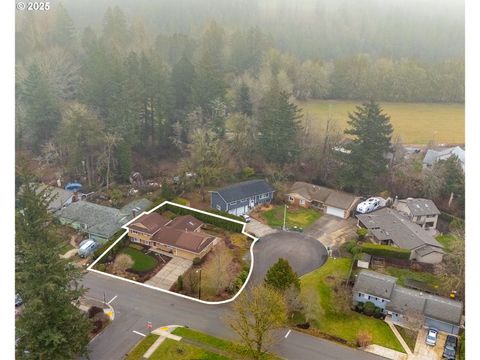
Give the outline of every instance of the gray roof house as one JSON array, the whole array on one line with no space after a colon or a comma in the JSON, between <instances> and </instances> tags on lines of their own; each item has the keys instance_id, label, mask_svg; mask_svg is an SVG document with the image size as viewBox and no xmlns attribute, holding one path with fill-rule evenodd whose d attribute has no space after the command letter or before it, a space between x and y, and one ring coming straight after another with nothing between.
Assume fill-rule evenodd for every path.
<instances>
[{"instance_id":1,"label":"gray roof house","mask_svg":"<svg viewBox=\"0 0 480 360\"><path fill-rule=\"evenodd\" d=\"M87 233L89 237L97 241L104 242L114 235L123 225L143 211L147 209L151 204L148 200L142 199L142 201L135 201L125 206L121 209L114 208L100 205L86 201L78 201L60 210L57 214L61 223L69 225L76 229Z\"/></svg>"},{"instance_id":2,"label":"gray roof house","mask_svg":"<svg viewBox=\"0 0 480 360\"><path fill-rule=\"evenodd\" d=\"M463 311L463 305L461 302L446 298L403 287L396 284L397 278L368 270L361 270L357 276L355 284L353 288L353 299L354 303L365 302L370 301L382 309L385 314L391 315L393 322L400 324L405 323L405 314L411 313L424 315L425 320L424 324L429 327L433 327L441 331L454 334L458 334L461 323Z\"/></svg>"},{"instance_id":3,"label":"gray roof house","mask_svg":"<svg viewBox=\"0 0 480 360\"><path fill-rule=\"evenodd\" d=\"M444 253L442 245L428 232L419 225L411 221L399 212L389 208L383 208L367 214L357 214L358 224L361 227L367 228L371 239L380 244L396 246L405 249L411 250L410 259L425 263L436 264L442 262Z\"/></svg>"},{"instance_id":4,"label":"gray roof house","mask_svg":"<svg viewBox=\"0 0 480 360\"><path fill-rule=\"evenodd\" d=\"M428 149L423 160L423 168L432 168L435 163L440 160L445 160L449 158L454 155L458 158L461 164L463 171L465 166L465 150L457 146L456 147L452 147L438 150Z\"/></svg>"},{"instance_id":5,"label":"gray roof house","mask_svg":"<svg viewBox=\"0 0 480 360\"><path fill-rule=\"evenodd\" d=\"M359 202L360 198L352 194L335 190L320 186L298 181L293 184L287 196L287 201L295 205L308 208L311 207L323 210L328 214L345 219L349 217L354 209L355 205Z\"/></svg>"},{"instance_id":6,"label":"gray roof house","mask_svg":"<svg viewBox=\"0 0 480 360\"><path fill-rule=\"evenodd\" d=\"M74 192L66 190L62 188L51 186L41 183L37 184L36 191L37 195L42 192L44 192L44 196L49 202L47 210L51 212L55 212L59 210L65 206L67 206L74 201ZM21 193L22 191L22 186L18 192Z\"/></svg>"},{"instance_id":7,"label":"gray roof house","mask_svg":"<svg viewBox=\"0 0 480 360\"><path fill-rule=\"evenodd\" d=\"M401 200L395 199L393 204L393 208L405 215L413 222L419 225L424 229L436 229L438 217L441 213L433 201L429 199L417 198L409 198Z\"/></svg>"},{"instance_id":8,"label":"gray roof house","mask_svg":"<svg viewBox=\"0 0 480 360\"><path fill-rule=\"evenodd\" d=\"M211 192L211 208L218 210L228 212L235 215L242 215L259 205L270 203L273 198L274 190L272 186L264 179L257 179L255 180L250 180L234 184Z\"/></svg>"}]
</instances>

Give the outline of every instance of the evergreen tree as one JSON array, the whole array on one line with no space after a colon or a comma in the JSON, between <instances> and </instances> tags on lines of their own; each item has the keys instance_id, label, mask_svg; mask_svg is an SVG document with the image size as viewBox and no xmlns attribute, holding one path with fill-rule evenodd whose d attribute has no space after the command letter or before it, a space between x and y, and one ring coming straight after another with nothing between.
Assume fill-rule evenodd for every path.
<instances>
[{"instance_id":1,"label":"evergreen tree","mask_svg":"<svg viewBox=\"0 0 480 360\"><path fill-rule=\"evenodd\" d=\"M25 104L25 122L27 126L28 135L34 152L38 153L46 142L50 140L59 125L61 117L59 100L57 94L54 94L46 76L42 73L40 68L34 63L29 67L23 90L23 97Z\"/></svg>"},{"instance_id":2,"label":"evergreen tree","mask_svg":"<svg viewBox=\"0 0 480 360\"><path fill-rule=\"evenodd\" d=\"M191 105L192 99L192 89L193 81L195 78L195 70L193 65L190 61L186 56L182 56L180 60L176 63L172 70L171 77L171 81L174 92L175 100L175 109L182 111L188 111Z\"/></svg>"},{"instance_id":3,"label":"evergreen tree","mask_svg":"<svg viewBox=\"0 0 480 360\"><path fill-rule=\"evenodd\" d=\"M56 7L55 14L55 18L53 28L51 35L51 40L52 44L60 47L69 48L74 48L75 32L75 28L72 20L64 6L60 2Z\"/></svg>"},{"instance_id":4,"label":"evergreen tree","mask_svg":"<svg viewBox=\"0 0 480 360\"><path fill-rule=\"evenodd\" d=\"M117 172L118 179L121 181L128 181L130 175L132 171L133 166L132 151L130 144L125 141L120 142L116 148Z\"/></svg>"},{"instance_id":5,"label":"evergreen tree","mask_svg":"<svg viewBox=\"0 0 480 360\"><path fill-rule=\"evenodd\" d=\"M23 185L18 201L19 208L16 213L16 291L21 294L24 304L24 309L22 315L16 322L18 341L16 348L20 358L61 360L75 358L80 355L86 355L89 338L90 324L87 318L75 305L85 290L79 285L81 273L77 268L69 265L68 261L59 257L61 241L53 230L54 226L51 216L47 211L48 203L51 197L46 190L42 190L28 182Z\"/></svg>"},{"instance_id":6,"label":"evergreen tree","mask_svg":"<svg viewBox=\"0 0 480 360\"><path fill-rule=\"evenodd\" d=\"M280 164L284 164L295 159L300 151L299 145L297 141L297 137L301 128L300 121L301 115L296 105L290 102L289 97L286 93L280 90L278 83L275 78L270 89L261 102L258 113L258 128L259 132L258 141L258 145L265 159Z\"/></svg>"},{"instance_id":7,"label":"evergreen tree","mask_svg":"<svg viewBox=\"0 0 480 360\"><path fill-rule=\"evenodd\" d=\"M438 174L439 173L442 179L441 194L446 198L450 197L452 193L457 200L459 204L463 209L465 201L465 177L460 161L457 156L452 156L447 159L439 161L434 167L434 172Z\"/></svg>"},{"instance_id":8,"label":"evergreen tree","mask_svg":"<svg viewBox=\"0 0 480 360\"><path fill-rule=\"evenodd\" d=\"M280 258L276 263L271 266L267 272L264 280L265 284L271 286L280 292L284 292L293 285L298 291L300 288L300 281L297 275L293 270L287 260Z\"/></svg>"},{"instance_id":9,"label":"evergreen tree","mask_svg":"<svg viewBox=\"0 0 480 360\"><path fill-rule=\"evenodd\" d=\"M343 132L353 138L345 147L347 151L341 154L343 158L344 162L340 178L341 186L347 189L366 194L375 190L378 177L386 172L388 163L387 154L392 151L391 142L391 138L393 131L389 116L385 114L377 103L371 101L356 107L356 111L349 113L348 128Z\"/></svg>"},{"instance_id":10,"label":"evergreen tree","mask_svg":"<svg viewBox=\"0 0 480 360\"><path fill-rule=\"evenodd\" d=\"M250 96L248 85L244 82L243 81L239 90L238 100L237 106L237 110L241 113L248 116L252 116L253 114L253 107Z\"/></svg>"}]
</instances>

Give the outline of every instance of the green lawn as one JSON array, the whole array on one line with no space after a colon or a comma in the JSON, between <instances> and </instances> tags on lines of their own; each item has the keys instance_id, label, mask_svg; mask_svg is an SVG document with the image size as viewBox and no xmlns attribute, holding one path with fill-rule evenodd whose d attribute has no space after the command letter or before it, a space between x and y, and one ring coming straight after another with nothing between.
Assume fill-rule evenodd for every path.
<instances>
[{"instance_id":1,"label":"green lawn","mask_svg":"<svg viewBox=\"0 0 480 360\"><path fill-rule=\"evenodd\" d=\"M312 209L307 209L298 207L294 207L290 206L287 210L287 216L286 223L287 227L291 227L296 226L303 228L307 227L320 218L322 214L318 210ZM284 205L275 206L271 209L263 212L261 214L267 222L269 226L276 227L283 227L284 211Z\"/></svg>"},{"instance_id":2,"label":"green lawn","mask_svg":"<svg viewBox=\"0 0 480 360\"><path fill-rule=\"evenodd\" d=\"M459 143L463 144L465 141L464 133L465 129L465 108L463 104L406 103L379 102L384 111L391 117L391 122L394 128L394 135L400 135L403 143L420 144L426 144L433 139L438 143ZM298 102L299 107L303 109L303 115L309 115L313 118L312 127L315 130L320 132L325 126L326 122L329 117L336 121L341 131L347 127L348 113L355 111L355 106L360 104L360 102L350 101L320 100L312 100L304 102Z\"/></svg>"},{"instance_id":3,"label":"green lawn","mask_svg":"<svg viewBox=\"0 0 480 360\"><path fill-rule=\"evenodd\" d=\"M441 234L436 237L436 240L445 247L445 250L448 250L449 248L457 239L454 234Z\"/></svg>"},{"instance_id":4,"label":"green lawn","mask_svg":"<svg viewBox=\"0 0 480 360\"><path fill-rule=\"evenodd\" d=\"M409 329L396 325L394 325L412 352L414 351L417 337L418 336L418 332L414 330Z\"/></svg>"},{"instance_id":5,"label":"green lawn","mask_svg":"<svg viewBox=\"0 0 480 360\"><path fill-rule=\"evenodd\" d=\"M344 274L346 279L351 266L351 259L343 258L329 258L326 264L314 271L301 277L301 289L302 293L307 299L309 292L314 291L318 293L323 311L319 311L312 323L312 325L320 331L327 334L344 339L351 345L355 345L357 333L362 330L367 330L372 336L373 343L399 351L404 352L402 347L391 330L384 321L352 311L339 314L334 311L335 306L332 302L332 290L327 281L328 277L337 273Z\"/></svg>"},{"instance_id":6,"label":"green lawn","mask_svg":"<svg viewBox=\"0 0 480 360\"><path fill-rule=\"evenodd\" d=\"M219 338L187 328L179 327L181 328L176 328L173 332L173 334L178 335L184 338L213 349L217 349L220 353L226 353L230 354L236 358L249 359L248 350L243 346L237 343ZM280 359L272 354L264 354L266 355L261 359L266 360L275 360Z\"/></svg>"},{"instance_id":7,"label":"green lawn","mask_svg":"<svg viewBox=\"0 0 480 360\"><path fill-rule=\"evenodd\" d=\"M173 334L181 336L182 340L180 342L166 338L164 341L151 356L149 360L162 360L166 359L185 360L216 360L239 359L249 359L246 348L236 343L218 338L187 328L178 328L173 331ZM158 335L150 334L137 344L135 348L128 354L126 360L141 360L143 355L157 339ZM270 354L266 354L261 360L279 360L279 358Z\"/></svg>"},{"instance_id":8,"label":"green lawn","mask_svg":"<svg viewBox=\"0 0 480 360\"><path fill-rule=\"evenodd\" d=\"M134 262L131 269L135 271L141 272L145 272L151 270L156 266L158 262L156 258L152 256L148 255L137 249L132 247L127 247L122 249L120 253L126 254L130 256Z\"/></svg>"}]
</instances>

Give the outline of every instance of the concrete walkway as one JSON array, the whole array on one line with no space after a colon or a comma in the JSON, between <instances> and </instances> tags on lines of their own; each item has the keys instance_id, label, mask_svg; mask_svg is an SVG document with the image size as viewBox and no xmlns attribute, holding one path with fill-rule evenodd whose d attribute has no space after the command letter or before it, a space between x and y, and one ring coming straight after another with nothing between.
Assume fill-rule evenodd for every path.
<instances>
[{"instance_id":1,"label":"concrete walkway","mask_svg":"<svg viewBox=\"0 0 480 360\"><path fill-rule=\"evenodd\" d=\"M262 223L259 221L253 218L252 217L250 222L246 224L245 230L249 233L259 238L276 232L279 230L274 229L267 225Z\"/></svg>"},{"instance_id":2,"label":"concrete walkway","mask_svg":"<svg viewBox=\"0 0 480 360\"><path fill-rule=\"evenodd\" d=\"M162 344L164 340L168 338L176 341L180 341L182 338L179 336L170 333L178 326L174 325L172 326L168 326L159 328L151 332L154 334L159 335L158 339L157 339L145 353L142 358L145 359L149 359L152 354L156 351L158 347Z\"/></svg>"},{"instance_id":3,"label":"concrete walkway","mask_svg":"<svg viewBox=\"0 0 480 360\"><path fill-rule=\"evenodd\" d=\"M385 321L389 326L392 331L401 344L404 349L408 355L409 356L413 355L413 354L409 347L406 343L403 338L394 325L391 320L389 316L388 315L385 319Z\"/></svg>"},{"instance_id":4,"label":"concrete walkway","mask_svg":"<svg viewBox=\"0 0 480 360\"><path fill-rule=\"evenodd\" d=\"M407 360L407 354L402 353L391 349L380 346L381 345L372 344L363 349L366 350L364 351L371 353L381 356L388 359L395 360Z\"/></svg>"},{"instance_id":5,"label":"concrete walkway","mask_svg":"<svg viewBox=\"0 0 480 360\"><path fill-rule=\"evenodd\" d=\"M178 277L184 274L192 265L192 261L185 259L177 257L173 257L157 274L147 281L145 283L162 289L169 290L173 284L177 281Z\"/></svg>"}]
</instances>

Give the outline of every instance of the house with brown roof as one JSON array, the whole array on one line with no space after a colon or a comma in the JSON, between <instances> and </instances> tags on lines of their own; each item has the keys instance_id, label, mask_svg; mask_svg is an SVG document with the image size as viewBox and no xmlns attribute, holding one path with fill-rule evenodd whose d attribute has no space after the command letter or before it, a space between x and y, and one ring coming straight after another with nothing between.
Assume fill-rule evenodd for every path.
<instances>
[{"instance_id":1,"label":"house with brown roof","mask_svg":"<svg viewBox=\"0 0 480 360\"><path fill-rule=\"evenodd\" d=\"M166 218L158 213L153 212L151 213L142 215L128 225L128 234L132 242L149 246L156 250L176 256L191 260L197 257L201 258L209 252L217 242L217 237L201 232L202 222L190 215L178 216L171 220Z\"/></svg>"},{"instance_id":2,"label":"house with brown roof","mask_svg":"<svg viewBox=\"0 0 480 360\"><path fill-rule=\"evenodd\" d=\"M327 214L346 219L351 216L360 198L352 194L331 189L313 184L302 182L295 182L287 195L287 201L294 205L306 208L315 208L323 211Z\"/></svg>"}]
</instances>

